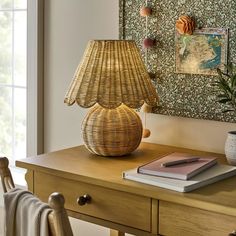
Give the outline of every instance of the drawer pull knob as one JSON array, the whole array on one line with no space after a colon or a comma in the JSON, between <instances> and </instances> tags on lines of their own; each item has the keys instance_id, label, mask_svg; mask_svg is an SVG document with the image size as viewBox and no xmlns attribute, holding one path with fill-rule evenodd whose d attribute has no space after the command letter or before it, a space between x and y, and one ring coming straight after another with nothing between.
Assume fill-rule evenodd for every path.
<instances>
[{"instance_id":1,"label":"drawer pull knob","mask_svg":"<svg viewBox=\"0 0 236 236\"><path fill-rule=\"evenodd\" d=\"M234 230L233 232L228 235L229 236L236 236L236 231Z\"/></svg>"},{"instance_id":2,"label":"drawer pull knob","mask_svg":"<svg viewBox=\"0 0 236 236\"><path fill-rule=\"evenodd\" d=\"M82 196L81 196L77 199L77 203L81 206L82 206L91 202L91 196L87 194L86 194Z\"/></svg>"}]
</instances>

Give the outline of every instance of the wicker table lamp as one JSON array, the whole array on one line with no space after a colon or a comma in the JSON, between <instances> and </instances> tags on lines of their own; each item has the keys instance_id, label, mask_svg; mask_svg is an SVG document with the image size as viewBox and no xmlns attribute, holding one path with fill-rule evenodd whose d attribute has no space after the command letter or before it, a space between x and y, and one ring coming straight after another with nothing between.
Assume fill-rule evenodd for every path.
<instances>
[{"instance_id":1,"label":"wicker table lamp","mask_svg":"<svg viewBox=\"0 0 236 236\"><path fill-rule=\"evenodd\" d=\"M84 54L83 58L76 71L68 91L65 97L65 103L71 105L76 102L82 107L87 108L92 107L82 123L82 133L85 145L92 153L104 156L120 156L128 154L135 150L139 146L142 136L142 124L138 115L133 109L141 107L145 103L152 106L156 105L157 99L156 91L151 81L141 57L138 49L134 41L114 40L95 40L89 42Z\"/></svg>"}]
</instances>

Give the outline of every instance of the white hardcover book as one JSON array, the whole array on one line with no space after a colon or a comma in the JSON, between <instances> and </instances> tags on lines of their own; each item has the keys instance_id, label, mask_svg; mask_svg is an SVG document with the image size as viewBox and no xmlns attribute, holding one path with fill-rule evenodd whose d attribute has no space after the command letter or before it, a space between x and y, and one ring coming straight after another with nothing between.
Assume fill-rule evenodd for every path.
<instances>
[{"instance_id":1,"label":"white hardcover book","mask_svg":"<svg viewBox=\"0 0 236 236\"><path fill-rule=\"evenodd\" d=\"M193 190L210 184L229 177L236 175L236 167L227 165L217 164L209 169L197 175L189 180L182 180L170 178L154 176L143 174L137 173L137 169L128 170L123 172L123 178L126 179L135 181L164 188L180 192L189 192Z\"/></svg>"}]
</instances>

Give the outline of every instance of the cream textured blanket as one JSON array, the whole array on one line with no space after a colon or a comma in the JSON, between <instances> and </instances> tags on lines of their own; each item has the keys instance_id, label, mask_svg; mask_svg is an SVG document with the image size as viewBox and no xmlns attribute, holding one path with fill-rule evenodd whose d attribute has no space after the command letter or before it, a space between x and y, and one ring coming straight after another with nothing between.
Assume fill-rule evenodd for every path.
<instances>
[{"instance_id":1,"label":"cream textured blanket","mask_svg":"<svg viewBox=\"0 0 236 236\"><path fill-rule=\"evenodd\" d=\"M5 214L5 226L6 224L5 232L5 236L49 236L48 214L52 211L50 207L47 204L43 203L31 193L27 191L20 189L16 188L4 194Z\"/></svg>"}]
</instances>

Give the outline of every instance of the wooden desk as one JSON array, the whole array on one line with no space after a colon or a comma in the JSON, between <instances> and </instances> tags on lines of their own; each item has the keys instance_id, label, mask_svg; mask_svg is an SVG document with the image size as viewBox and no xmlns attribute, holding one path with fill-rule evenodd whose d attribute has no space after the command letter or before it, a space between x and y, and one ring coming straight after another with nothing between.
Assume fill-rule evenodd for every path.
<instances>
[{"instance_id":1,"label":"wooden desk","mask_svg":"<svg viewBox=\"0 0 236 236\"><path fill-rule=\"evenodd\" d=\"M60 191L65 197L69 215L87 221L91 222L124 232L143 236L147 235L186 236L198 235L207 236L224 236L233 231L236 227L236 176L194 191L190 193L180 193L123 179L121 175L123 170L134 168L155 158L174 151L187 152L197 155L209 155L209 153L155 144L142 143L139 149L131 155L126 157L106 158L90 154L83 146L71 148L22 160L16 162L16 166L28 169L26 179L30 190L45 202L52 191ZM81 206L77 204L77 198L85 194L89 194L92 198L91 203ZM223 155L213 154L218 157L220 162L225 162ZM124 235L120 233L116 235Z\"/></svg>"}]
</instances>

